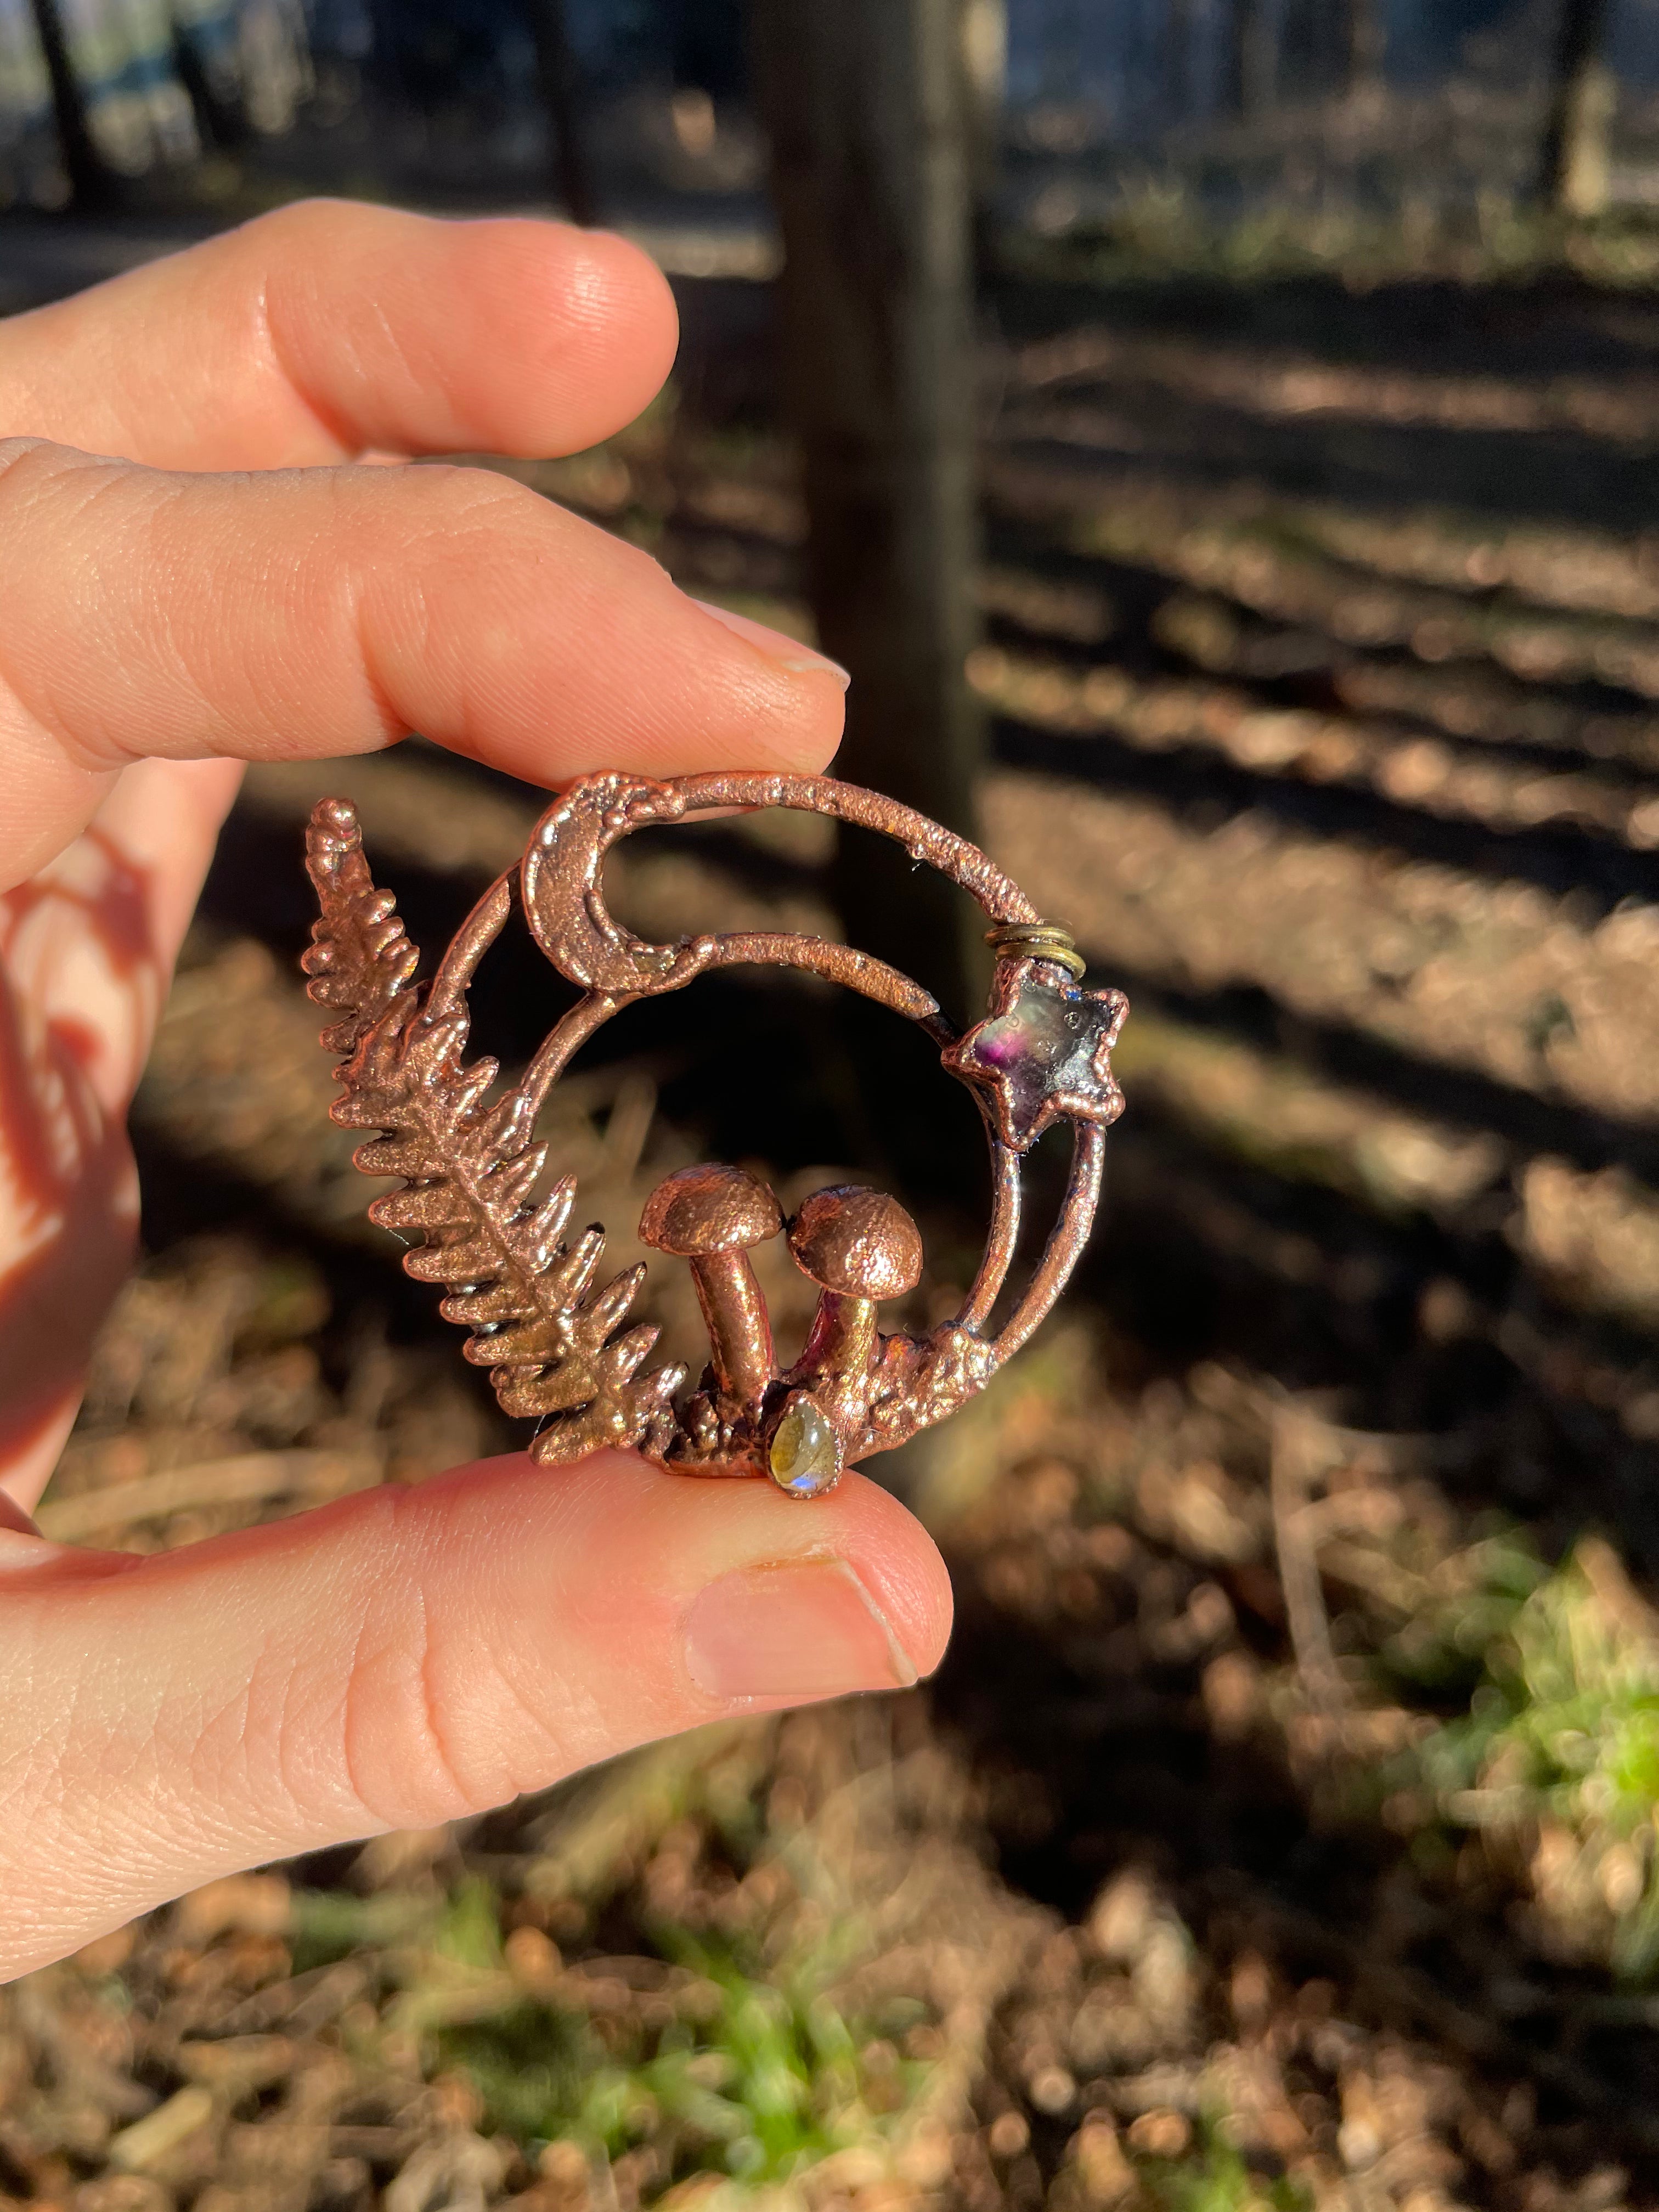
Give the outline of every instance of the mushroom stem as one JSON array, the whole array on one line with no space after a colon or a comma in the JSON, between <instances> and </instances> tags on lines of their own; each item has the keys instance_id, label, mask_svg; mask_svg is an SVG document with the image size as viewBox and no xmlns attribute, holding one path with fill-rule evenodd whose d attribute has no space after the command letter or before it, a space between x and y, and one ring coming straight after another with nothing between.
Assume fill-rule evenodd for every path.
<instances>
[{"instance_id":1,"label":"mushroom stem","mask_svg":"<svg viewBox=\"0 0 1659 2212\"><path fill-rule=\"evenodd\" d=\"M731 1401L735 1400L752 1419L773 1375L773 1341L764 1300L745 1252L776 1234L782 1223L775 1199L767 1187L739 1169L713 1164L678 1170L662 1182L647 1199L639 1225L642 1243L688 1259L710 1340L712 1369L720 1398L729 1402L714 1416L716 1430L730 1425Z\"/></svg>"},{"instance_id":2,"label":"mushroom stem","mask_svg":"<svg viewBox=\"0 0 1659 2212\"><path fill-rule=\"evenodd\" d=\"M860 1380L869 1373L877 1347L877 1306L873 1299L824 1289L821 1293L796 1371L832 1378Z\"/></svg>"},{"instance_id":3,"label":"mushroom stem","mask_svg":"<svg viewBox=\"0 0 1659 2212\"><path fill-rule=\"evenodd\" d=\"M763 1293L745 1252L739 1249L695 1255L691 1261L692 1277L710 1339L714 1370L722 1391L744 1403L758 1401L773 1376L774 1347L769 1315Z\"/></svg>"}]
</instances>

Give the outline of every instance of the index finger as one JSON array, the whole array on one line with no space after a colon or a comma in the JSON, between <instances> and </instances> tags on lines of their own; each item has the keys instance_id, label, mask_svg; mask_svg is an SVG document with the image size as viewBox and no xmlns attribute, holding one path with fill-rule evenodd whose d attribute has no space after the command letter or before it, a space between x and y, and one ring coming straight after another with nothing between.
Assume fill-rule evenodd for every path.
<instances>
[{"instance_id":1,"label":"index finger","mask_svg":"<svg viewBox=\"0 0 1659 2212\"><path fill-rule=\"evenodd\" d=\"M161 467L218 470L337 462L372 446L404 453L491 452L534 458L582 449L629 422L658 391L673 361L678 322L667 283L643 253L618 237L538 219L443 221L386 209L314 200L290 207L43 309L0 323L0 436L33 435Z\"/></svg>"},{"instance_id":2,"label":"index finger","mask_svg":"<svg viewBox=\"0 0 1659 2212\"><path fill-rule=\"evenodd\" d=\"M809 649L748 623L739 633L678 590L654 560L506 478L483 471L440 467L315 469L236 476L165 474L28 441L0 444L0 888L30 874L83 826L117 772L137 758L280 760L376 750L414 731L534 783L552 784L598 767L659 775L720 767L809 771L824 765L840 738L844 675Z\"/></svg>"}]
</instances>

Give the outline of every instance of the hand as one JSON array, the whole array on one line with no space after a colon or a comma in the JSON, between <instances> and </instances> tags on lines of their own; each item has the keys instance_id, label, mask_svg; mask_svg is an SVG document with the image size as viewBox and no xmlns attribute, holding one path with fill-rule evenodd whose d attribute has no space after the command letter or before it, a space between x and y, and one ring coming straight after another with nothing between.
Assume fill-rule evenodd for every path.
<instances>
[{"instance_id":1,"label":"hand","mask_svg":"<svg viewBox=\"0 0 1659 2212\"><path fill-rule=\"evenodd\" d=\"M550 1472L516 1455L154 1559L78 1551L46 1542L27 1519L74 1419L89 1342L131 1260L137 1201L124 1122L176 951L244 761L376 750L411 731L543 784L600 765L664 773L726 766L817 770L834 752L842 712L839 672L780 635L714 619L647 558L500 476L476 470L352 466L363 452L578 451L630 419L666 374L677 335L671 295L653 266L622 240L523 220L448 224L366 208L313 204L295 209L0 329L0 1978L45 1962L203 1880L270 1858L477 1811L635 1744L722 1715L908 1681L936 1663L949 1630L949 1584L932 1543L897 1504L856 1475L808 1509L759 1484L696 1484L617 1453Z\"/></svg>"}]
</instances>

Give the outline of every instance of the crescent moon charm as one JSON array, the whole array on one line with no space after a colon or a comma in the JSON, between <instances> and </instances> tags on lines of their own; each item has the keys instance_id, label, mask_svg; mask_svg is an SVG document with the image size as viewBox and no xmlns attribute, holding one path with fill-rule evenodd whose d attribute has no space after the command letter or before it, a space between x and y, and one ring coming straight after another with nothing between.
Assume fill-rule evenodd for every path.
<instances>
[{"instance_id":1,"label":"crescent moon charm","mask_svg":"<svg viewBox=\"0 0 1659 2212\"><path fill-rule=\"evenodd\" d=\"M677 820L685 813L684 801L673 786L611 774L578 782L545 812L534 832L521 866L525 913L538 945L562 975L588 989L618 996L678 988L708 964L712 939L687 939L674 946L647 944L614 921L605 908L599 877L606 852L619 838L651 823Z\"/></svg>"},{"instance_id":2,"label":"crescent moon charm","mask_svg":"<svg viewBox=\"0 0 1659 2212\"><path fill-rule=\"evenodd\" d=\"M902 1443L975 1394L1048 1314L1087 1241L1100 1188L1105 1129L1123 1107L1109 1059L1127 1007L1121 992L1085 989L1076 948L977 848L893 800L832 779L718 773L662 781L607 773L573 782L541 817L519 870L490 887L425 986L390 896L372 883L353 809L343 800L319 803L308 833L308 866L322 908L305 961L312 998L337 1014L322 1041L343 1054L336 1121L376 1133L354 1156L367 1173L401 1176L404 1187L370 1206L376 1222L426 1237L404 1261L411 1275L447 1286L441 1310L471 1330L465 1356L489 1368L503 1409L542 1421L530 1449L544 1463L566 1463L605 1443L635 1448L677 1474L768 1477L793 1498L822 1496L856 1458ZM732 1167L681 1170L651 1194L639 1226L644 1243L688 1262L710 1337L710 1360L690 1395L684 1367L647 1368L658 1331L624 1322L645 1268L598 1284L603 1231L567 1237L574 1179L554 1176L532 1131L541 1103L578 1048L620 1007L740 962L794 966L854 990L923 1026L980 1108L991 1152L994 1201L984 1258L958 1313L919 1337L878 1329L878 1304L914 1287L923 1267L920 1233L902 1205L882 1192L842 1186L813 1194L787 1224L767 1186ZM979 900L997 959L987 1016L958 1036L926 989L887 963L828 939L789 933L707 933L652 945L614 921L602 898L605 854L632 830L721 808L809 810L891 836ZM519 1084L497 1093L495 1062L465 1059L468 988L479 960L504 925L516 894L540 951L585 995L552 1029ZM1072 1125L1073 1158L1066 1196L1034 1273L997 1328L990 1328L1019 1234L1022 1157L1055 1121ZM780 1232L820 1295L804 1345L781 1360L748 1252Z\"/></svg>"}]
</instances>

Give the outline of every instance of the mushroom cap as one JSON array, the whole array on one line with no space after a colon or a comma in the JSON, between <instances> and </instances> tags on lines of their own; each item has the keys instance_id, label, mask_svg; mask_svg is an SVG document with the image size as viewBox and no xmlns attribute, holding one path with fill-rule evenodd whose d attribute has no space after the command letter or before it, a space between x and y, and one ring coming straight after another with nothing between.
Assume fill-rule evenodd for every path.
<instances>
[{"instance_id":1,"label":"mushroom cap","mask_svg":"<svg viewBox=\"0 0 1659 2212\"><path fill-rule=\"evenodd\" d=\"M814 1193L802 1205L789 1227L789 1247L796 1263L811 1279L830 1291L874 1300L902 1295L920 1279L924 1255L917 1225L902 1205L884 1193L853 1186L836 1186Z\"/></svg>"},{"instance_id":2,"label":"mushroom cap","mask_svg":"<svg viewBox=\"0 0 1659 2212\"><path fill-rule=\"evenodd\" d=\"M639 1236L644 1243L678 1256L692 1257L755 1246L776 1235L783 1224L779 1205L769 1188L739 1169L722 1164L700 1164L678 1170L661 1182L647 1200L639 1224Z\"/></svg>"}]
</instances>

